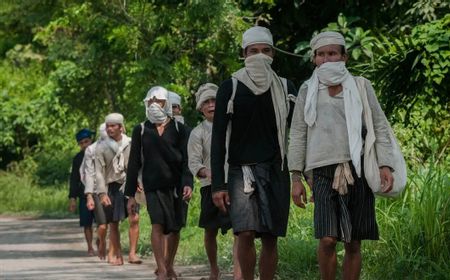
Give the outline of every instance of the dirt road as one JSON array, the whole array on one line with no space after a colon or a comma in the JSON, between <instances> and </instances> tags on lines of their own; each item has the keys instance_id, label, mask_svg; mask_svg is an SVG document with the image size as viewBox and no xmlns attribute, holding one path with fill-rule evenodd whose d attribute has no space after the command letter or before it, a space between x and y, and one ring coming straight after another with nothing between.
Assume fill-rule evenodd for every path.
<instances>
[{"instance_id":1,"label":"dirt road","mask_svg":"<svg viewBox=\"0 0 450 280\"><path fill-rule=\"evenodd\" d=\"M122 266L111 266L95 257L88 257L82 231L78 226L78 220L72 219L41 219L37 220L0 217L0 279L31 279L35 280L46 279L56 279L60 280L79 279L155 279L153 272L156 266L151 258L144 259L144 264L138 265L126 264ZM180 273L179 280L200 279L208 275L206 266L188 266L184 267L176 266L176 270ZM232 279L228 274L224 279Z\"/></svg>"}]
</instances>

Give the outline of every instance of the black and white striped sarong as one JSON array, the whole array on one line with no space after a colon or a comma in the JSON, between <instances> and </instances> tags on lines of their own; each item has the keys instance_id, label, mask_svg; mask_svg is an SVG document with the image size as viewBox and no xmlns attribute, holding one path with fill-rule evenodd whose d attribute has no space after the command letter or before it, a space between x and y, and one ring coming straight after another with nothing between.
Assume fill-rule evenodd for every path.
<instances>
[{"instance_id":1,"label":"black and white striped sarong","mask_svg":"<svg viewBox=\"0 0 450 280\"><path fill-rule=\"evenodd\" d=\"M333 179L337 164L313 169L313 192L315 208L314 209L314 220L315 238L319 239L323 237L335 237L339 240L346 242L353 240L362 240L366 239L373 240L378 240L379 237L375 214L375 198L365 179L362 170L362 177L359 179L352 164L351 166L352 174L355 179L355 185L348 185L348 193L344 195L339 195L339 193L332 188Z\"/></svg>"}]
</instances>

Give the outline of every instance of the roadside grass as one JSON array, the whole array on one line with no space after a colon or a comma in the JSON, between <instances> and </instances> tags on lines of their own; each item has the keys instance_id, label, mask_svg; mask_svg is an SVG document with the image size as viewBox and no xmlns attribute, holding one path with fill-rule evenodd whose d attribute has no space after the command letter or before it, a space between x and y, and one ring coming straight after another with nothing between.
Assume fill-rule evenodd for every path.
<instances>
[{"instance_id":1,"label":"roadside grass","mask_svg":"<svg viewBox=\"0 0 450 280\"><path fill-rule=\"evenodd\" d=\"M378 198L376 203L380 240L362 242L363 265L361 279L448 279L450 271L450 172L445 166L428 166L410 172L407 189L399 199ZM6 172L0 172L0 215L30 215L42 217L74 217L67 212L67 185L43 187L38 186L28 177ZM287 237L279 239L279 264L277 272L277 279L319 279L316 251L317 241L313 236L313 204L309 203L306 210L296 208L292 203L290 213ZM203 242L203 230L197 226L200 209L200 199L199 188L197 185L190 205L187 225L181 232L181 239L176 260L177 264L208 264ZM218 262L223 271L232 271L232 248L233 238L230 232L225 236L218 235ZM138 251L141 255L151 255L150 236L151 226L147 211L143 206L140 212L140 236ZM128 248L128 222L124 221L120 224L122 244L126 251ZM342 244L337 244L338 264L342 264L344 252ZM258 252L261 244L257 240L256 245Z\"/></svg>"},{"instance_id":2,"label":"roadside grass","mask_svg":"<svg viewBox=\"0 0 450 280\"><path fill-rule=\"evenodd\" d=\"M0 214L5 215L13 215L30 216L46 218L54 218L75 217L75 215L68 212L68 187L64 185L50 186L39 186L33 182L30 176L26 175L19 175L13 172L6 172L0 171Z\"/></svg>"}]
</instances>

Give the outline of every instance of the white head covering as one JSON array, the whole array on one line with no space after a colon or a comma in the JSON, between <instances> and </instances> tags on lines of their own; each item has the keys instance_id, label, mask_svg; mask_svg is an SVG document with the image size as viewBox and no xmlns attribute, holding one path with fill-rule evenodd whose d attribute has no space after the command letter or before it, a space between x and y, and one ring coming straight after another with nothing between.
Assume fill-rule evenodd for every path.
<instances>
[{"instance_id":1,"label":"white head covering","mask_svg":"<svg viewBox=\"0 0 450 280\"><path fill-rule=\"evenodd\" d=\"M113 124L119 124L123 125L124 123L124 118L122 114L118 113L109 113L105 118L105 123L108 124L108 123Z\"/></svg>"},{"instance_id":2,"label":"white head covering","mask_svg":"<svg viewBox=\"0 0 450 280\"><path fill-rule=\"evenodd\" d=\"M210 99L215 99L217 94L218 86L212 83L208 83L201 85L198 90L195 94L196 102L196 110L200 110L203 103L204 102Z\"/></svg>"},{"instance_id":3,"label":"white head covering","mask_svg":"<svg viewBox=\"0 0 450 280\"><path fill-rule=\"evenodd\" d=\"M345 47L345 39L341 33L333 31L325 31L327 32L322 32L313 37L310 42L310 46L312 51L312 55L314 55L314 52L319 48L328 45L341 45Z\"/></svg>"},{"instance_id":4,"label":"white head covering","mask_svg":"<svg viewBox=\"0 0 450 280\"><path fill-rule=\"evenodd\" d=\"M168 100L168 91L163 87L159 86L155 86L155 87L150 88L148 92L147 93L146 97L143 101L147 103L147 101L153 98L164 100Z\"/></svg>"},{"instance_id":5,"label":"white head covering","mask_svg":"<svg viewBox=\"0 0 450 280\"><path fill-rule=\"evenodd\" d=\"M255 26L250 28L244 32L242 39L242 48L244 49L250 45L257 44L267 44L273 47L273 38L271 33L270 30L264 27L259 26Z\"/></svg>"},{"instance_id":6,"label":"white head covering","mask_svg":"<svg viewBox=\"0 0 450 280\"><path fill-rule=\"evenodd\" d=\"M169 98L169 92L164 88L160 86L155 86L150 89L147 93L146 98L143 100L145 105L147 118L153 123L162 123L166 117L172 117L172 105ZM154 98L166 101L164 107L160 108L159 104L153 103L149 106L148 101Z\"/></svg>"},{"instance_id":7,"label":"white head covering","mask_svg":"<svg viewBox=\"0 0 450 280\"><path fill-rule=\"evenodd\" d=\"M176 93L171 91L167 92L169 93L169 99L172 105L177 105L181 107L181 99L180 95L179 95Z\"/></svg>"}]
</instances>

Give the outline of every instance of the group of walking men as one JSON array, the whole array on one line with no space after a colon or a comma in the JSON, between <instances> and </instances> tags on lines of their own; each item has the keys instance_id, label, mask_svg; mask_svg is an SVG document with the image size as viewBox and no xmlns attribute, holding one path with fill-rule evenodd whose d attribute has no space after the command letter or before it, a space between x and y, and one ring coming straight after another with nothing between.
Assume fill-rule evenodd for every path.
<instances>
[{"instance_id":1,"label":"group of walking men","mask_svg":"<svg viewBox=\"0 0 450 280\"><path fill-rule=\"evenodd\" d=\"M361 269L361 239L379 239L375 214L374 195L366 182L362 159L364 142L368 127L373 129L382 190L389 193L393 185L392 144L389 139L389 126L369 80L351 75L345 65L348 57L343 36L336 32L321 32L310 41L311 59L315 66L312 76L297 90L292 82L279 76L271 67L275 52L272 35L267 28L257 26L249 29L243 34L242 45L245 66L236 72L219 86L211 83L201 85L195 94L197 110L203 114L204 120L190 132L176 112L180 111L180 102L171 103L170 92L161 86L151 87L144 100L147 120L134 127L131 139L125 135L123 116L115 112L105 117L105 130L99 140L90 146L88 130L81 130L76 136L81 148L87 150L75 156L73 176L81 166L80 178L85 187L84 194L80 194L80 213L91 254L92 232L88 225L93 221L81 209L82 204L95 211L99 235L99 257L105 258L105 247L106 224L110 227L109 263L117 265L123 264L118 227L118 223L128 215L130 223L130 263L140 263L135 253L138 231L139 196L146 205L152 225L151 234L152 251L157 265L157 279L176 279L174 260L180 238L180 230L186 224L187 204L193 192L193 175L199 178L201 187L201 210L199 226L205 229L205 247L210 265L210 279L219 279L220 273L217 264L217 234L232 229L235 236L233 249L234 279L254 279L256 260L255 238L261 238L261 250L259 260L259 279L274 279L278 260L277 239L286 235L288 220L290 195L297 206L304 208L307 201L304 180L311 187L314 204L314 224L315 236L319 241L317 256L322 279L335 279L337 266L336 241L343 241L345 249L343 268L343 279L358 279ZM371 112L371 124L368 126L363 116L364 111ZM360 96L367 96L368 105L363 104Z\"/></svg>"}]
</instances>

